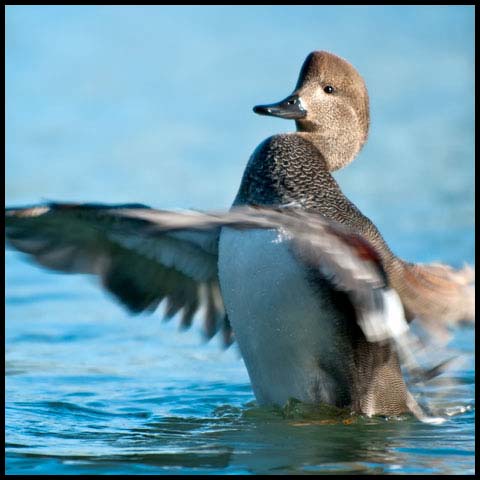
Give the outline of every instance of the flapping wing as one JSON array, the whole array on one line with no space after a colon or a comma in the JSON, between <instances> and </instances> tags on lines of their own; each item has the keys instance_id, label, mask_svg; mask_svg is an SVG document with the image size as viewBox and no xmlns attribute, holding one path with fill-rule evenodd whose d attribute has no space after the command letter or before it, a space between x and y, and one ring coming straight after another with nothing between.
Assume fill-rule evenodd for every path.
<instances>
[{"instance_id":1,"label":"flapping wing","mask_svg":"<svg viewBox=\"0 0 480 480\"><path fill-rule=\"evenodd\" d=\"M205 213L193 211L171 212L151 209L141 205L51 204L39 207L6 210L6 233L8 242L21 251L31 254L41 265L61 271L97 274L105 287L113 293L133 312L153 310L163 299L167 299L167 315L172 315L183 308L183 325L189 326L196 311L202 304L206 306L205 329L209 338L221 327L227 340L231 342L232 334L222 303L217 272L218 231L225 226L240 229L276 229L288 235L294 254L309 267L319 269L339 290L347 293L356 313L359 324L370 342L398 338L407 330L402 305L409 311L410 305L427 305L421 310L416 307L420 319L429 320L437 314L441 317L442 311L435 310L435 298L424 295L418 271L413 281L402 278L388 282L377 251L363 237L320 215L296 208L238 207L227 213ZM436 288L449 289L453 278L456 302L469 301L471 289L464 298L458 293L466 280L463 276L459 279L446 267L435 267L435 277L431 266L428 277L430 293ZM407 273L422 267L406 265ZM444 312L439 324L450 317Z\"/></svg>"},{"instance_id":2,"label":"flapping wing","mask_svg":"<svg viewBox=\"0 0 480 480\"><path fill-rule=\"evenodd\" d=\"M450 338L448 327L458 324L475 324L475 273L473 268L466 264L462 270L456 270L449 266L440 263L428 264L410 264L399 260L392 273L391 278L392 286L397 290L401 298L408 316L412 319L417 319L421 326L438 340L444 343Z\"/></svg>"},{"instance_id":3,"label":"flapping wing","mask_svg":"<svg viewBox=\"0 0 480 480\"><path fill-rule=\"evenodd\" d=\"M395 292L388 287L387 278L383 270L379 256L373 247L360 236L353 233L340 224L327 219L321 215L294 208L238 207L227 213L210 214L197 212L184 212L180 215L175 213L167 220L169 213L155 210L120 210L119 214L145 220L149 225L149 236L160 236L167 232L182 232L187 226L198 230L214 228L219 226L240 229L276 229L284 234L297 258L309 268L317 269L339 290L347 293L355 309L358 322L370 341L385 340L409 328L404 318L402 305Z\"/></svg>"},{"instance_id":4,"label":"flapping wing","mask_svg":"<svg viewBox=\"0 0 480 480\"><path fill-rule=\"evenodd\" d=\"M204 333L208 339L218 331L222 329L225 345L232 343L232 332L223 304L218 283L217 264L217 255L219 227L191 230L184 224L186 228L168 231L168 223L177 217L174 212L159 212L165 229L162 234L153 236L149 233L150 223L134 214L130 215L120 213L151 211L148 207L138 205L50 204L28 208L8 208L5 214L7 243L15 248L30 255L43 266L60 272L94 274L100 278L102 285L133 313L152 312L162 300L166 301L166 318L170 317L182 310L181 325L188 329L196 312L203 307L204 315Z\"/></svg>"}]
</instances>

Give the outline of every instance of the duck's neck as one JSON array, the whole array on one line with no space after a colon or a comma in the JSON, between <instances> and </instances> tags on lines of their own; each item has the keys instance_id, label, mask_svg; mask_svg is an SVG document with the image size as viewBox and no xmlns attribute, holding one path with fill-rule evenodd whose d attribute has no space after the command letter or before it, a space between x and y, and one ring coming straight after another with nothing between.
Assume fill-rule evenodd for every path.
<instances>
[{"instance_id":1,"label":"duck's neck","mask_svg":"<svg viewBox=\"0 0 480 480\"><path fill-rule=\"evenodd\" d=\"M362 147L365 141L365 137L361 133L360 128L354 128L339 124L335 129L335 136L328 136L328 134L319 132L316 125L305 122L300 123L296 121L297 130L296 135L300 136L315 146L321 153L327 165L328 171L332 172L340 169L352 162Z\"/></svg>"}]
</instances>

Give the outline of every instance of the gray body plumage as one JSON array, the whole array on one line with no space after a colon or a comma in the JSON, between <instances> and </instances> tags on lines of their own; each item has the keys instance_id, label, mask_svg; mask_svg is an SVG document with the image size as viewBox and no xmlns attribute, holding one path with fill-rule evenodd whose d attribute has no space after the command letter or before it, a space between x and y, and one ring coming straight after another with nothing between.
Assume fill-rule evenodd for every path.
<instances>
[{"instance_id":1,"label":"gray body plumage","mask_svg":"<svg viewBox=\"0 0 480 480\"><path fill-rule=\"evenodd\" d=\"M397 414L407 410L407 394L397 354L391 345L368 342L358 324L354 307L346 294L335 288L326 275L298 263L289 250L288 243L265 232L252 233L223 229L220 239L219 258L220 283L227 313L234 330L258 400L262 403L284 404L291 396L309 403L327 403L369 413ZM380 244L385 244L373 224L345 197L327 168L326 162L316 147L296 134L282 134L268 138L258 146L248 162L234 205L296 205L346 225L352 229L365 231ZM383 255L392 255L387 248Z\"/></svg>"}]
</instances>

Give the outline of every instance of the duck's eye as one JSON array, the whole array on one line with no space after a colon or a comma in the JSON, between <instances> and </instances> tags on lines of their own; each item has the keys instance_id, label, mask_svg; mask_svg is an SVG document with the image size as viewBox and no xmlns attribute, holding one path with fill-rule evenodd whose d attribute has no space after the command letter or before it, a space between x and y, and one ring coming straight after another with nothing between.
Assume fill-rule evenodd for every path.
<instances>
[{"instance_id":1,"label":"duck's eye","mask_svg":"<svg viewBox=\"0 0 480 480\"><path fill-rule=\"evenodd\" d=\"M324 87L324 92L328 94L330 94L334 92L334 88L330 85L328 85Z\"/></svg>"}]
</instances>

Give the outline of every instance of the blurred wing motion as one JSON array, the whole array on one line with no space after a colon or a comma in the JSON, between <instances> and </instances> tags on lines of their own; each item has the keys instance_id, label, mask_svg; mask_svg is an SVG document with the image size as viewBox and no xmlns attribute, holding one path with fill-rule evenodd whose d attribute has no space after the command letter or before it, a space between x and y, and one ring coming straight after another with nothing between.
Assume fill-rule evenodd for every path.
<instances>
[{"instance_id":1,"label":"blurred wing motion","mask_svg":"<svg viewBox=\"0 0 480 480\"><path fill-rule=\"evenodd\" d=\"M226 226L239 229L276 229L284 233L297 257L311 268L317 269L340 290L347 292L357 313L357 319L369 339L377 341L389 338L396 332L408 329L403 317L403 311L394 291L387 288L385 275L376 252L365 240L322 216L291 208L272 209L251 207L239 207L227 213L212 214L193 211L173 212L154 210L142 205L50 204L43 206L6 210L6 235L8 243L19 250L33 256L37 262L46 267L63 272L95 274L99 276L104 287L111 292L132 312L153 311L164 298L167 302L167 317L183 309L183 325L189 326L196 311L203 303L206 307L206 330L208 338L223 327L226 339L231 340L231 331L226 318L219 287L217 265L219 228Z\"/></svg>"},{"instance_id":2,"label":"blurred wing motion","mask_svg":"<svg viewBox=\"0 0 480 480\"><path fill-rule=\"evenodd\" d=\"M461 270L455 270L449 266L441 264L411 264L399 261L398 267L391 276L391 284L398 292L402 300L408 319L416 318L424 329L437 340L444 344L450 338L448 327L457 324L473 324L475 320L475 290L474 286L475 274L473 268L467 265Z\"/></svg>"},{"instance_id":3,"label":"blurred wing motion","mask_svg":"<svg viewBox=\"0 0 480 480\"><path fill-rule=\"evenodd\" d=\"M104 287L111 292L132 312L153 311L163 299L167 300L166 314L169 318L183 308L183 326L190 326L194 314L201 305L206 307L206 333L209 338L221 327L228 338L231 334L222 301L218 280L218 240L221 227L227 226L238 229L276 229L286 234L294 254L309 267L317 269L339 289L348 293L357 314L357 319L368 338L373 341L387 339L409 329L397 317L404 317L398 296L409 317L415 317L427 325L445 325L474 320L474 302L473 271L467 267L460 272L443 265L414 265L401 261L387 281L378 252L366 240L337 223L317 214L296 208L238 207L226 213L205 213L194 211L171 212L151 209L142 205L50 204L44 206L6 209L6 236L9 244L21 251L30 254L43 266L63 272L97 274Z\"/></svg>"}]
</instances>

